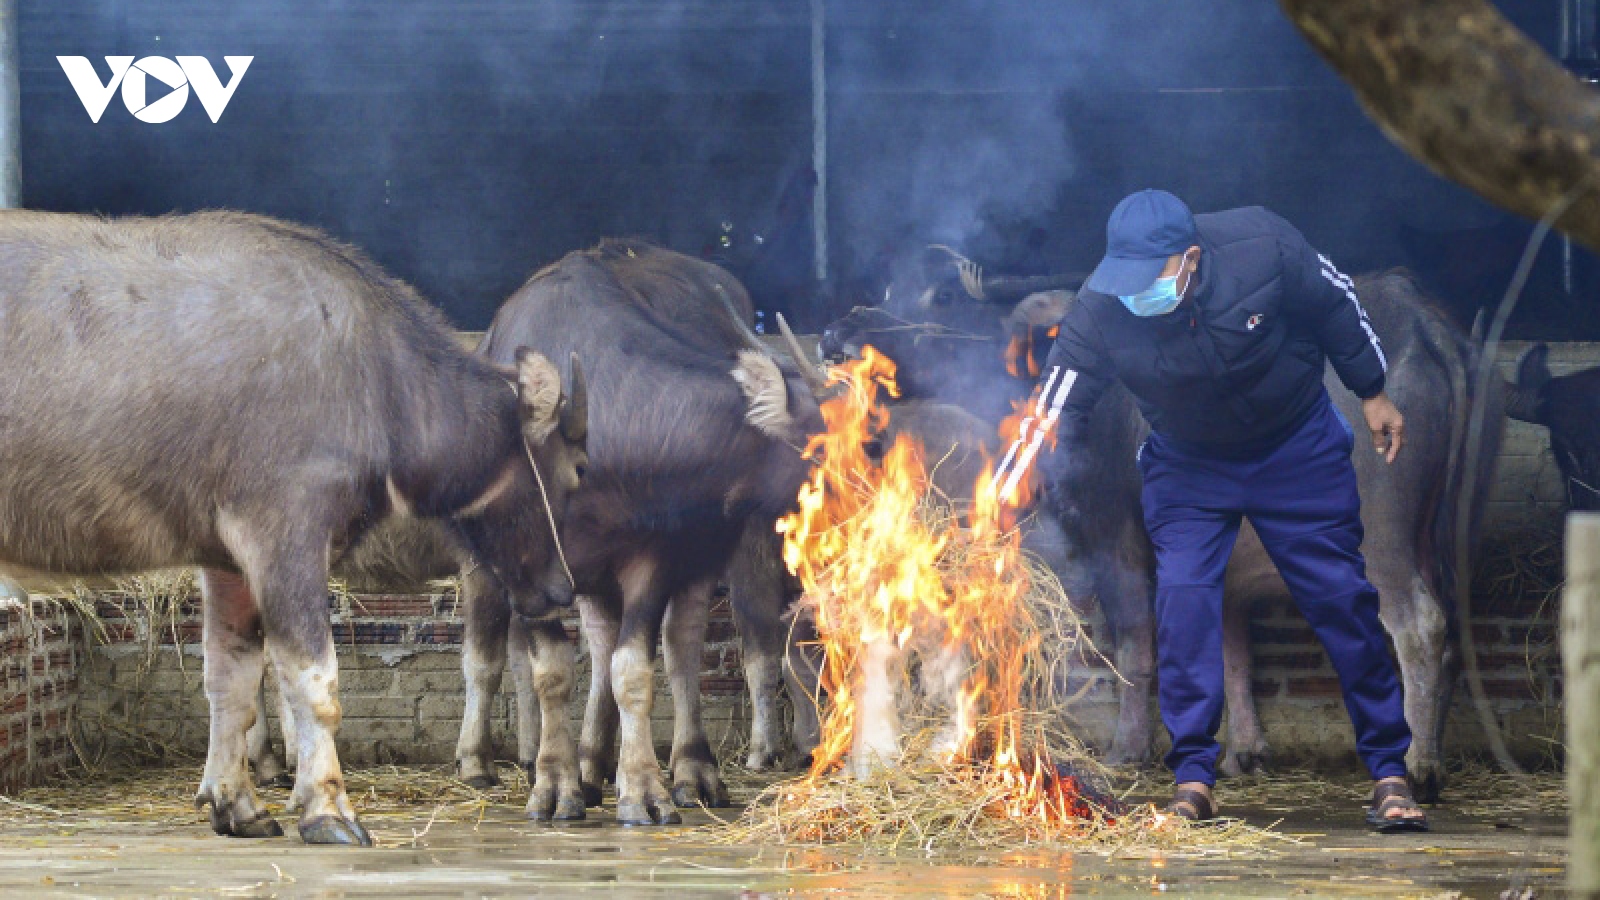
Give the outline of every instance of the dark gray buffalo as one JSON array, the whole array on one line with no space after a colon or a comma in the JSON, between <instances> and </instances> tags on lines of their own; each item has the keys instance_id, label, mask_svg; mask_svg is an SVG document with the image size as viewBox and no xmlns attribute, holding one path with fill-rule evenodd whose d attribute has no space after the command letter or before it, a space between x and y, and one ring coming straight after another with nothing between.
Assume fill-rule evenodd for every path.
<instances>
[{"instance_id":1,"label":"dark gray buffalo","mask_svg":"<svg viewBox=\"0 0 1600 900\"><path fill-rule=\"evenodd\" d=\"M486 712L506 658L508 629L514 651L530 661L513 665L514 676L527 679L542 712L530 816L545 819L580 819L608 779L616 781L618 821L643 825L679 822L675 805L727 805L727 795L699 717L699 674L710 598L749 520L770 523L794 501L809 466L799 454L807 436L823 427L808 372L766 351L748 328L753 309L740 283L716 266L637 241L607 240L592 250L574 253L533 276L497 313L482 351L497 360L524 344L548 354L582 353L589 364L594 409L588 439L590 461L584 487L575 493L559 535L575 584L560 578L549 586L553 594L576 592L594 665L581 745L575 747L566 726L573 651L562 628L488 589L470 591L464 664L468 679L468 705L458 757L464 778L493 776ZM669 793L663 786L651 737L655 649L660 637L676 712ZM524 716L522 754L534 747Z\"/></svg>"},{"instance_id":2,"label":"dark gray buffalo","mask_svg":"<svg viewBox=\"0 0 1600 900\"><path fill-rule=\"evenodd\" d=\"M0 314L6 343L0 366L0 568L74 575L128 573L164 567L201 567L210 744L198 796L219 835L268 836L283 833L258 800L247 774L246 744L266 654L271 656L294 726L298 773L291 799L306 843L371 843L347 798L333 739L340 719L337 666L327 615L328 565L376 521L396 513L449 519L449 526L529 614L544 610L554 557L548 521L561 518L575 460L582 459L581 414L561 404L560 373L536 352L506 352L519 366L503 371L459 351L440 317L405 286L354 250L308 228L224 211L155 219L109 219L9 210L0 214ZM536 460L549 490L541 498L529 461Z\"/></svg>"},{"instance_id":3,"label":"dark gray buffalo","mask_svg":"<svg viewBox=\"0 0 1600 900\"><path fill-rule=\"evenodd\" d=\"M1361 489L1369 576L1381 594L1381 617L1395 641L1405 687L1407 714L1416 736L1407 762L1424 796L1436 796L1443 779L1439 743L1457 669L1454 574L1463 562L1454 559L1452 537L1465 449L1463 445L1472 374L1480 363L1478 348L1422 297L1412 280L1401 273L1358 278L1358 293L1389 358L1389 393L1407 416L1407 449L1392 467L1380 464L1374 453L1355 453ZM1097 598L1106 617L1117 668L1127 682L1119 685L1120 712L1107 760L1119 764L1150 760L1154 736L1150 711L1154 682L1153 558L1142 523L1136 451L1148 429L1129 395L1116 387L1096 407L1080 454L1064 482L1050 486L1041 513L1058 524L1066 551L1051 561L1072 595ZM890 287L893 322L859 311L825 331L821 353L846 353L865 344L901 343L900 370L938 372L949 364L949 353L927 354L905 340L908 334L945 334L937 306L917 299L939 297L941 278L951 305L969 306L959 330L979 336L992 353L988 384L997 386L1003 349L1012 337L1031 343L1041 359L1049 344L1037 320L1040 309L1064 310L1071 297L1032 296L1013 309L996 305L966 289L971 283L946 266L900 292ZM1288 593L1251 530L1243 529L1229 570L1225 640L1229 720L1222 771L1235 773L1261 766L1269 751L1250 696L1249 602ZM1480 470L1472 475L1476 504L1467 513L1475 527L1502 430L1503 397L1497 387L1487 399L1489 425L1481 434ZM1329 390L1348 422L1363 423L1358 402L1329 373ZM907 379L913 385L939 386L946 378L936 374ZM936 327L910 328L920 305ZM1003 404L984 396L969 405L987 411Z\"/></svg>"},{"instance_id":4,"label":"dark gray buffalo","mask_svg":"<svg viewBox=\"0 0 1600 900\"><path fill-rule=\"evenodd\" d=\"M1593 368L1558 377L1551 374L1548 364L1548 347L1541 343L1527 350L1519 361L1517 381L1511 388L1508 400L1508 414L1517 419L1546 427L1550 433L1550 448L1563 476L1569 508L1576 511L1600 511L1600 368Z\"/></svg>"}]
</instances>

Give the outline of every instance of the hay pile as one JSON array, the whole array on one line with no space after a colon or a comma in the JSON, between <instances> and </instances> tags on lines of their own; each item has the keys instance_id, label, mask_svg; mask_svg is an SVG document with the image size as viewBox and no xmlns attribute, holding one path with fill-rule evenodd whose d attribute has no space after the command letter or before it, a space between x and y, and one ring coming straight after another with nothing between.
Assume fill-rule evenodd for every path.
<instances>
[{"instance_id":1,"label":"hay pile","mask_svg":"<svg viewBox=\"0 0 1600 900\"><path fill-rule=\"evenodd\" d=\"M863 780L840 772L818 778L803 776L772 784L757 795L740 817L697 830L707 842L734 845L813 847L845 845L876 853L914 852L925 857L962 857L981 852L1033 849L1079 851L1126 857L1263 849L1297 843L1297 838L1231 818L1200 825L1163 813L1153 804L1126 805L1112 795L1109 803L1083 802L1074 818L1057 822L995 813L1009 798L984 773L964 764L945 765L913 752L907 765L879 769ZM1075 770L1070 777L1091 788L1096 777Z\"/></svg>"}]
</instances>

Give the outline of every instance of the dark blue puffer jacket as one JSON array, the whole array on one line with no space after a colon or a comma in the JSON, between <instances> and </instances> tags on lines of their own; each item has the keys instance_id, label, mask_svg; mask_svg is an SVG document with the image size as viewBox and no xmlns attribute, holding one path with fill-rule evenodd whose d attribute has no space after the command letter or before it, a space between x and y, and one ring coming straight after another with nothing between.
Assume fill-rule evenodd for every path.
<instances>
[{"instance_id":1,"label":"dark blue puffer jacket","mask_svg":"<svg viewBox=\"0 0 1600 900\"><path fill-rule=\"evenodd\" d=\"M1178 441L1229 455L1244 447L1271 446L1298 425L1322 399L1324 362L1329 360L1345 386L1364 399L1383 391L1386 365L1380 345L1355 294L1353 282L1313 249L1295 227L1265 208L1251 207L1195 216L1201 254L1196 284L1178 308L1167 315L1143 318L1132 315L1115 297L1084 290L1063 319L1059 336L1047 360L1031 416L1002 465L1002 476L1031 464L1049 430L1059 430L1058 447L1069 448L1107 385L1117 379L1132 393L1153 430Z\"/></svg>"}]
</instances>

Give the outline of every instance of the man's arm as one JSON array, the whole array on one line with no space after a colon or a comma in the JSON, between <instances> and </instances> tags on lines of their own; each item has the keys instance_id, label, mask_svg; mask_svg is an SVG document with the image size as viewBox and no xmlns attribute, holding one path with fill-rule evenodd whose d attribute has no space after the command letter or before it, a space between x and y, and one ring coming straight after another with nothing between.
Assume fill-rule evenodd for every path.
<instances>
[{"instance_id":1,"label":"man's arm","mask_svg":"<svg viewBox=\"0 0 1600 900\"><path fill-rule=\"evenodd\" d=\"M1061 331L1047 359L1039 386L1031 397L1017 436L1002 459L994 478L1001 501L1010 506L1025 506L1031 499L1031 488L1040 481L1033 472L1042 456L1068 452L1075 437L1081 433L1096 403L1108 384L1107 367L1092 338L1092 325L1083 306L1076 303L1062 323Z\"/></svg>"},{"instance_id":2,"label":"man's arm","mask_svg":"<svg viewBox=\"0 0 1600 900\"><path fill-rule=\"evenodd\" d=\"M1289 310L1308 324L1341 381L1360 398L1375 450L1392 463L1403 443L1404 417L1384 393L1387 365L1381 344L1358 298L1353 281L1338 270L1326 256L1315 251L1298 232L1289 227L1283 249L1291 295L1287 298Z\"/></svg>"},{"instance_id":3,"label":"man's arm","mask_svg":"<svg viewBox=\"0 0 1600 900\"><path fill-rule=\"evenodd\" d=\"M1328 258L1311 247L1298 232L1292 230L1284 236L1282 249L1289 291L1287 311L1307 324L1345 386L1363 400L1383 392L1387 364L1380 342L1357 295L1353 280L1338 270Z\"/></svg>"}]
</instances>

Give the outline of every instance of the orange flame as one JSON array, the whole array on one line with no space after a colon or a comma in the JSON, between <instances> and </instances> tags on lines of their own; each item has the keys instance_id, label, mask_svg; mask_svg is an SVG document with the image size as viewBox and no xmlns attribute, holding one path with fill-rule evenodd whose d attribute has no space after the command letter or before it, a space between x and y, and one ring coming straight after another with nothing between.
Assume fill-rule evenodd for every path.
<instances>
[{"instance_id":1,"label":"orange flame","mask_svg":"<svg viewBox=\"0 0 1600 900\"><path fill-rule=\"evenodd\" d=\"M1014 335L1010 340L1003 354L1006 370L1013 377L1023 378L1021 370L1026 367L1026 377L1037 378L1041 373L1040 366L1034 355L1034 329L1026 326L1020 335ZM1045 334L1052 342L1059 335L1059 325L1049 327Z\"/></svg>"},{"instance_id":2,"label":"orange flame","mask_svg":"<svg viewBox=\"0 0 1600 900\"><path fill-rule=\"evenodd\" d=\"M999 501L988 467L978 480L964 521L932 521L919 513L930 484L920 443L902 433L878 461L864 450L886 427L890 416L879 397L897 395L894 362L868 346L860 360L835 369L831 381L843 388L821 408L827 431L811 440L805 453L818 464L799 494L798 511L779 520L785 563L801 580L825 652L822 685L829 699L810 776L812 782L846 765L881 712L863 692L871 689L866 671L883 669L885 658L914 653L923 661L924 683L941 681L929 671L948 671L950 721L936 746L946 764L965 767L995 788L990 814L1058 823L1086 814L1073 780L1058 777L1043 753L1023 738L1025 660L1039 640L1023 603L1032 583L1021 556L1020 535L1009 523L1014 514Z\"/></svg>"}]
</instances>

